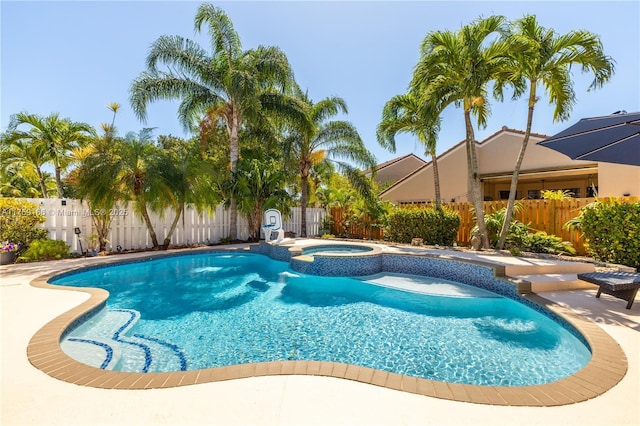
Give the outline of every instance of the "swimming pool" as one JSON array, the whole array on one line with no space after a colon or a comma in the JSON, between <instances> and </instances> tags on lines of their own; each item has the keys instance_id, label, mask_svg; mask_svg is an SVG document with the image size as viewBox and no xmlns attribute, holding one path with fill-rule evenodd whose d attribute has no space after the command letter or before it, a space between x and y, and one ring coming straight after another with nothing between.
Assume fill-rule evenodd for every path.
<instances>
[{"instance_id":1,"label":"swimming pool","mask_svg":"<svg viewBox=\"0 0 640 426\"><path fill-rule=\"evenodd\" d=\"M515 386L546 383L565 377L580 369L590 358L590 351L576 336L547 317L520 303L477 288L445 280L387 272L359 278L309 276L291 271L288 264L255 254L208 253L174 257L96 269L62 276L50 282L61 285L101 287L111 292L107 309L65 335L62 345L69 355L90 354L87 362L98 367L139 372L192 370L226 365L281 360L305 360L328 361L356 365L412 376L457 383Z\"/></svg>"}]
</instances>

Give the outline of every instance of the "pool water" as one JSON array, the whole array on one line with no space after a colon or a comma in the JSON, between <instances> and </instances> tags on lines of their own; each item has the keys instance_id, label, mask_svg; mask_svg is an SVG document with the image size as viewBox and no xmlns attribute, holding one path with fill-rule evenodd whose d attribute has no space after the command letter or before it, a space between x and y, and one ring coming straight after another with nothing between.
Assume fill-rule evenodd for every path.
<instances>
[{"instance_id":1,"label":"pool water","mask_svg":"<svg viewBox=\"0 0 640 426\"><path fill-rule=\"evenodd\" d=\"M428 277L386 273L360 278L308 276L290 271L288 264L255 254L227 254L209 253L174 257L102 268L66 275L53 280L54 284L105 288L110 292L107 309L67 335L61 345L68 354L98 367L124 371L164 371L191 370L245 363L282 360L318 360L351 364L440 381L484 385L522 386L551 382L574 373L587 363L591 355L587 347L569 331L547 317L520 303L471 286Z\"/></svg>"},{"instance_id":2,"label":"pool water","mask_svg":"<svg viewBox=\"0 0 640 426\"><path fill-rule=\"evenodd\" d=\"M334 246L323 246L311 247L303 249L303 255L326 254L354 254L367 252L372 251L372 248L363 246L347 245L343 245L339 246L338 245Z\"/></svg>"}]
</instances>

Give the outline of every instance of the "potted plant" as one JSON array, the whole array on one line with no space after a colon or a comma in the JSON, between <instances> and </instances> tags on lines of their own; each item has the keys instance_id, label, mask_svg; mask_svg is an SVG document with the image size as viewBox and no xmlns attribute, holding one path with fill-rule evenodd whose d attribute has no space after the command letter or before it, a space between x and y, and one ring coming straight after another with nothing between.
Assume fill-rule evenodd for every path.
<instances>
[{"instance_id":1,"label":"potted plant","mask_svg":"<svg viewBox=\"0 0 640 426\"><path fill-rule=\"evenodd\" d=\"M17 252L20 248L21 244L9 241L5 241L0 243L0 265L11 264L15 262Z\"/></svg>"}]
</instances>

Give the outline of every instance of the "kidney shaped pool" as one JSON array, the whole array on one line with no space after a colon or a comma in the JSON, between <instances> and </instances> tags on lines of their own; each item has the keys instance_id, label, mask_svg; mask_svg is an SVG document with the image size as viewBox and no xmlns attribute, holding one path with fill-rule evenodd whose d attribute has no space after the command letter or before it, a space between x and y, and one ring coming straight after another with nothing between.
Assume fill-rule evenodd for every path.
<instances>
[{"instance_id":1,"label":"kidney shaped pool","mask_svg":"<svg viewBox=\"0 0 640 426\"><path fill-rule=\"evenodd\" d=\"M571 332L548 317L514 300L468 285L430 277L385 272L359 278L311 276L291 271L288 263L257 254L202 253L97 268L63 275L51 280L52 284L80 287L100 287L110 292L106 308L65 334L61 346L68 355L87 364L106 369L134 372L193 370L237 364L284 360L310 360L338 362L439 381L480 385L521 386L548 383L573 374L589 361L591 354L587 346Z\"/></svg>"}]
</instances>

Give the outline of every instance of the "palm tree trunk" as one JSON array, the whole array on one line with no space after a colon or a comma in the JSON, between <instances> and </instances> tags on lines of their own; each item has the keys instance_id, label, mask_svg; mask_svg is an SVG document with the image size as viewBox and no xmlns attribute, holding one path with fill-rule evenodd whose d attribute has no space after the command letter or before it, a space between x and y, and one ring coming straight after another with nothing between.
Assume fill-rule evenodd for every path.
<instances>
[{"instance_id":1,"label":"palm tree trunk","mask_svg":"<svg viewBox=\"0 0 640 426\"><path fill-rule=\"evenodd\" d=\"M153 247L153 248L157 248L159 246L156 234L151 223L145 203L141 203L140 210L141 214L143 218L147 228L152 241Z\"/></svg>"},{"instance_id":2,"label":"palm tree trunk","mask_svg":"<svg viewBox=\"0 0 640 426\"><path fill-rule=\"evenodd\" d=\"M110 216L104 215L101 220L101 228L97 228L98 230L99 251L101 252L106 250L108 231L109 233L109 227L111 220Z\"/></svg>"},{"instance_id":3,"label":"palm tree trunk","mask_svg":"<svg viewBox=\"0 0 640 426\"><path fill-rule=\"evenodd\" d=\"M470 108L465 108L464 114L465 118L466 134L466 142L468 166L468 180L470 188L471 196L475 211L476 219L481 241L480 247L485 249L489 248L489 244L484 217L483 204L481 189L481 184L478 169L477 157L473 127L471 121Z\"/></svg>"},{"instance_id":4,"label":"palm tree trunk","mask_svg":"<svg viewBox=\"0 0 640 426\"><path fill-rule=\"evenodd\" d=\"M262 223L261 224L262 213L264 206L260 204L255 206L254 210L248 215L249 229L249 235L251 240L256 242L260 240L260 231Z\"/></svg>"},{"instance_id":5,"label":"palm tree trunk","mask_svg":"<svg viewBox=\"0 0 640 426\"><path fill-rule=\"evenodd\" d=\"M170 245L171 239L174 232L180 219L184 212L184 203L181 203L176 215L174 219L167 235L164 239L163 241L163 245L165 249Z\"/></svg>"},{"instance_id":6,"label":"palm tree trunk","mask_svg":"<svg viewBox=\"0 0 640 426\"><path fill-rule=\"evenodd\" d=\"M106 246L108 242L107 238L109 231L111 221L111 217L108 209L105 209L105 215L91 215L92 222L97 232L98 238L99 248L99 252L102 252L106 250ZM91 204L88 202L89 209L94 210Z\"/></svg>"},{"instance_id":7,"label":"palm tree trunk","mask_svg":"<svg viewBox=\"0 0 640 426\"><path fill-rule=\"evenodd\" d=\"M430 153L432 160L434 177L435 195L436 201L435 199L436 209L441 211L441 195L440 188L439 173L437 160L435 152Z\"/></svg>"},{"instance_id":8,"label":"palm tree trunk","mask_svg":"<svg viewBox=\"0 0 640 426\"><path fill-rule=\"evenodd\" d=\"M55 176L57 188L57 192L58 198L64 198L63 188L61 178L61 167L56 165L55 170Z\"/></svg>"},{"instance_id":9,"label":"palm tree trunk","mask_svg":"<svg viewBox=\"0 0 640 426\"><path fill-rule=\"evenodd\" d=\"M528 109L527 124L525 133L512 177L507 207L504 220L497 245L496 249L503 250L510 225L511 219L513 214L519 174L530 136L532 124L534 109L536 101L536 81L532 79L530 88L529 103Z\"/></svg>"},{"instance_id":10,"label":"palm tree trunk","mask_svg":"<svg viewBox=\"0 0 640 426\"><path fill-rule=\"evenodd\" d=\"M308 176L303 173L301 175L301 227L300 236L306 239L307 235L307 230L306 215L308 195Z\"/></svg>"},{"instance_id":11,"label":"palm tree trunk","mask_svg":"<svg viewBox=\"0 0 640 426\"><path fill-rule=\"evenodd\" d=\"M232 114L231 121L228 126L230 141L230 165L231 173L234 174L237 169L237 163L239 155L238 136L238 130L239 122L237 114ZM232 195L230 202L229 213L229 237L231 241L237 240L237 218L238 214L237 209L237 204L235 199Z\"/></svg>"},{"instance_id":12,"label":"palm tree trunk","mask_svg":"<svg viewBox=\"0 0 640 426\"><path fill-rule=\"evenodd\" d=\"M38 176L41 190L43 197L44 198L48 198L47 192L44 175L39 167L36 167L36 171Z\"/></svg>"}]
</instances>

